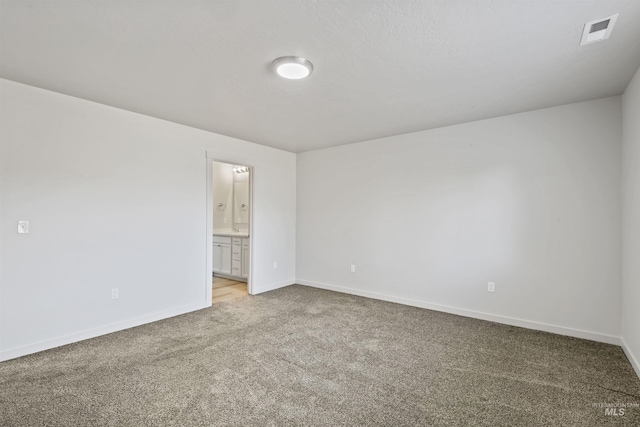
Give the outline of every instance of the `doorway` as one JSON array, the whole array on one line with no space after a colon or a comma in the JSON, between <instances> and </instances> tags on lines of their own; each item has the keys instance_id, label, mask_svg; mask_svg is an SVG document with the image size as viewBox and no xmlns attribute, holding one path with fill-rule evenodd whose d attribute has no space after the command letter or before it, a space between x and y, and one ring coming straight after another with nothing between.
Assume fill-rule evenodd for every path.
<instances>
[{"instance_id":1,"label":"doorway","mask_svg":"<svg viewBox=\"0 0 640 427\"><path fill-rule=\"evenodd\" d=\"M253 168L241 162L231 162L212 158L207 152L207 268L208 286L206 294L207 305L239 298L251 293L252 273L252 265L253 205L252 194Z\"/></svg>"}]
</instances>

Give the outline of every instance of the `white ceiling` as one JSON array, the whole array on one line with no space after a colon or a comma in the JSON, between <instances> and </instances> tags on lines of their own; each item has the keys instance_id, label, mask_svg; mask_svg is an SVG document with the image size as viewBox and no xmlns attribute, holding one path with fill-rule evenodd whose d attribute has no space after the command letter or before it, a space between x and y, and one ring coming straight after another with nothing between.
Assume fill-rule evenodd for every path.
<instances>
[{"instance_id":1,"label":"white ceiling","mask_svg":"<svg viewBox=\"0 0 640 427\"><path fill-rule=\"evenodd\" d=\"M437 1L433 0L337 1L63 1L0 0L0 77L293 152L299 152L607 96L621 94L640 65L640 1L582 0ZM297 54L314 62L314 75L303 81L287 81L274 76L269 66L274 57ZM609 40L587 46L578 46L585 22L621 13Z\"/></svg>"}]
</instances>

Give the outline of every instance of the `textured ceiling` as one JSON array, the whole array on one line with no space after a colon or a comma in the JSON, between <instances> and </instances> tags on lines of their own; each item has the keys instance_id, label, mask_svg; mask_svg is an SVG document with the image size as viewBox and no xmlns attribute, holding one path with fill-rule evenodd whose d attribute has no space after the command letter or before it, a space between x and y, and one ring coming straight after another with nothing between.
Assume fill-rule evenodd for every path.
<instances>
[{"instance_id":1,"label":"textured ceiling","mask_svg":"<svg viewBox=\"0 0 640 427\"><path fill-rule=\"evenodd\" d=\"M640 0L562 1L426 1L391 0L381 1L63 1L0 0L0 77L293 152L299 152L492 117L622 93L640 64ZM288 81L276 77L269 68L270 61L285 54L307 57L315 66L314 74L304 81ZM587 46L578 46L584 23L619 12L620 16L609 40Z\"/></svg>"}]
</instances>

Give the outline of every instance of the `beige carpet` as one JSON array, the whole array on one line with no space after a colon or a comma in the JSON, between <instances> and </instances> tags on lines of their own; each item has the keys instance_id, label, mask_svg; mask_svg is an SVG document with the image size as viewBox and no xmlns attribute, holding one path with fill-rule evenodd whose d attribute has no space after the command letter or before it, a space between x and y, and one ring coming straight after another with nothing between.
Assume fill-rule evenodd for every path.
<instances>
[{"instance_id":1,"label":"beige carpet","mask_svg":"<svg viewBox=\"0 0 640 427\"><path fill-rule=\"evenodd\" d=\"M457 426L563 426L640 425L640 408L628 408L623 416L606 415L598 404L640 403L640 382L619 347L508 326L300 286L291 287L218 304L212 308L51 350L0 364L0 425L5 426L402 426L448 425Z\"/></svg>"}]
</instances>

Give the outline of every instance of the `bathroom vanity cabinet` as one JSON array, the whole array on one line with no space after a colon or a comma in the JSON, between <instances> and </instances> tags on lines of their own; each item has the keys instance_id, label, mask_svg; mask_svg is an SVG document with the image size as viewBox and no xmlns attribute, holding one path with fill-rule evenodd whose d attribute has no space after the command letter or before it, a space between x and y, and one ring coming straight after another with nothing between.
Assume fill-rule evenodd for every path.
<instances>
[{"instance_id":1,"label":"bathroom vanity cabinet","mask_svg":"<svg viewBox=\"0 0 640 427\"><path fill-rule=\"evenodd\" d=\"M231 237L217 236L213 236L213 272L222 274L231 275L232 269Z\"/></svg>"},{"instance_id":2,"label":"bathroom vanity cabinet","mask_svg":"<svg viewBox=\"0 0 640 427\"><path fill-rule=\"evenodd\" d=\"M213 272L218 275L222 275L237 279L247 279L249 274L249 237L236 237L217 235L213 235Z\"/></svg>"}]
</instances>

